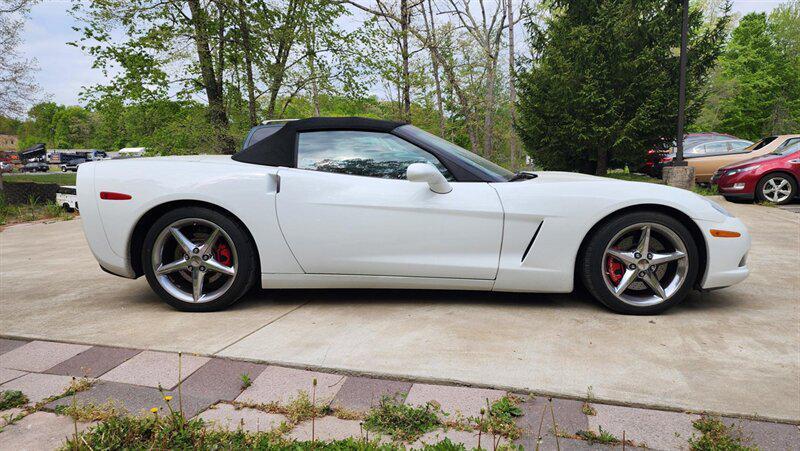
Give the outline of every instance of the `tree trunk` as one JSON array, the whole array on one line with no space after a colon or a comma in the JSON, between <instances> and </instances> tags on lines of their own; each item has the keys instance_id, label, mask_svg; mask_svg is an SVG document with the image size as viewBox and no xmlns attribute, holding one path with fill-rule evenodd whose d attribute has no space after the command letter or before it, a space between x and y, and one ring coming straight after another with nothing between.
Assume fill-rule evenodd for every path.
<instances>
[{"instance_id":1,"label":"tree trunk","mask_svg":"<svg viewBox=\"0 0 800 451\"><path fill-rule=\"evenodd\" d=\"M483 131L484 135L483 146L483 153L486 158L490 159L493 151L493 131L494 119L495 97L495 82L497 63L490 55L488 63L488 68L486 78L487 87L485 101L484 124Z\"/></svg>"},{"instance_id":2,"label":"tree trunk","mask_svg":"<svg viewBox=\"0 0 800 451\"><path fill-rule=\"evenodd\" d=\"M312 105L314 110L314 116L318 117L321 116L319 98L319 91L317 77L315 57L315 35L313 31L309 30L308 33L309 35L306 47L307 47L309 72L310 72Z\"/></svg>"},{"instance_id":3,"label":"tree trunk","mask_svg":"<svg viewBox=\"0 0 800 451\"><path fill-rule=\"evenodd\" d=\"M434 82L435 82L435 91L437 108L439 119L439 133L441 137L445 137L445 119L443 107L443 100L440 76L439 71L439 65L438 61L431 52L431 58ZM428 0L428 11L430 15L430 23L428 32L434 41L436 40L436 33L434 17L431 0ZM425 10L424 3L420 3L422 10L423 18L427 17ZM426 18L426 28L428 23Z\"/></svg>"},{"instance_id":4,"label":"tree trunk","mask_svg":"<svg viewBox=\"0 0 800 451\"><path fill-rule=\"evenodd\" d=\"M509 143L510 167L512 171L516 171L517 163L517 145L518 141L515 126L517 120L516 111L516 88L515 83L516 79L515 66L515 46L513 5L512 0L507 0L508 31L509 61L509 95L511 122L511 126L509 132Z\"/></svg>"},{"instance_id":5,"label":"tree trunk","mask_svg":"<svg viewBox=\"0 0 800 451\"><path fill-rule=\"evenodd\" d=\"M268 118L274 117L277 98L282 87L285 76L287 63L295 38L296 19L299 0L290 0L286 14L286 22L281 26L285 29L281 32L282 39L279 44L275 62L271 66L270 74L271 78L269 86L269 91L270 95L267 113Z\"/></svg>"},{"instance_id":6,"label":"tree trunk","mask_svg":"<svg viewBox=\"0 0 800 451\"><path fill-rule=\"evenodd\" d=\"M606 146L600 145L597 152L597 164L595 170L595 175L602 176L607 175L608 163L608 151Z\"/></svg>"},{"instance_id":7,"label":"tree trunk","mask_svg":"<svg viewBox=\"0 0 800 451\"><path fill-rule=\"evenodd\" d=\"M246 83L248 102L248 114L251 127L257 125L258 121L256 109L255 91L253 75L252 50L249 27L246 11L246 5L244 0L239 0L238 4L239 8L239 14L240 26L242 37L242 45L245 65Z\"/></svg>"},{"instance_id":8,"label":"tree trunk","mask_svg":"<svg viewBox=\"0 0 800 451\"><path fill-rule=\"evenodd\" d=\"M214 129L217 136L214 145L214 150L219 153L231 153L235 150L231 147L232 141L227 132L228 120L225 109L222 85L217 80L215 73L212 53L209 46L208 23L205 11L200 4L200 0L187 0L191 14L198 59L202 79L208 102L209 120Z\"/></svg>"},{"instance_id":9,"label":"tree trunk","mask_svg":"<svg viewBox=\"0 0 800 451\"><path fill-rule=\"evenodd\" d=\"M400 0L400 15L401 21L400 25L401 33L401 47L402 69L402 115L405 121L410 121L411 115L410 82L409 60L410 56L408 39L410 22L410 9L408 5L408 0Z\"/></svg>"}]
</instances>

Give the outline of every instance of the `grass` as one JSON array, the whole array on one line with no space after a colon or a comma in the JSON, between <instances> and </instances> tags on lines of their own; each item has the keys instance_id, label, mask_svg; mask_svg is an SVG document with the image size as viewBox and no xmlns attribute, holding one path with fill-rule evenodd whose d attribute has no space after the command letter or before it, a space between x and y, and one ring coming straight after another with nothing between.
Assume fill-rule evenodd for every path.
<instances>
[{"instance_id":1,"label":"grass","mask_svg":"<svg viewBox=\"0 0 800 451\"><path fill-rule=\"evenodd\" d=\"M43 203L39 202L34 198L30 198L27 204L17 205L11 205L6 203L2 193L0 193L0 226L47 219L68 220L73 218L76 214L66 212L61 206L52 202Z\"/></svg>"},{"instance_id":2,"label":"grass","mask_svg":"<svg viewBox=\"0 0 800 451\"><path fill-rule=\"evenodd\" d=\"M604 431L602 427L599 427L599 434L592 431L584 430L579 431L575 434L580 438L587 441L591 444L595 443L606 444L615 444L620 443L620 440L612 434L606 431Z\"/></svg>"},{"instance_id":3,"label":"grass","mask_svg":"<svg viewBox=\"0 0 800 451\"><path fill-rule=\"evenodd\" d=\"M663 180L650 177L642 174L632 173L626 169L624 170L614 170L608 171L606 177L619 180L650 183L659 184L663 184ZM707 185L703 186L699 185L695 185L691 191L703 196L710 196L719 194L716 186L711 186Z\"/></svg>"},{"instance_id":4,"label":"grass","mask_svg":"<svg viewBox=\"0 0 800 451\"><path fill-rule=\"evenodd\" d=\"M44 174L33 174L23 173L10 175L5 173L3 176L3 183L21 183L25 182L42 183L53 183L61 185L75 185L77 173L71 172L66 173L58 172L51 172Z\"/></svg>"},{"instance_id":5,"label":"grass","mask_svg":"<svg viewBox=\"0 0 800 451\"><path fill-rule=\"evenodd\" d=\"M23 406L28 403L28 399L21 391L13 390L9 390L0 393L0 411Z\"/></svg>"},{"instance_id":6,"label":"grass","mask_svg":"<svg viewBox=\"0 0 800 451\"><path fill-rule=\"evenodd\" d=\"M437 414L442 410L435 404L430 402L423 406L412 406L404 404L395 398L386 396L381 399L378 406L368 413L363 423L364 428L370 431L390 436L397 442L413 442L423 435L442 425Z\"/></svg>"},{"instance_id":7,"label":"grass","mask_svg":"<svg viewBox=\"0 0 800 451\"><path fill-rule=\"evenodd\" d=\"M83 432L70 437L62 446L61 450L140 449L247 450L271 450L390 451L406 449L399 444L381 443L363 438L351 438L333 441L291 441L284 438L281 433L275 431L249 432L240 429L233 431L207 428L203 420L196 418L187 420L177 411L163 415L151 415L142 417L112 416ZM442 451L465 450L464 446L445 440L436 444L427 446L422 449Z\"/></svg>"},{"instance_id":8,"label":"grass","mask_svg":"<svg viewBox=\"0 0 800 451\"><path fill-rule=\"evenodd\" d=\"M690 450L697 451L746 451L757 450L757 448L750 447L745 444L746 440L741 433L726 425L722 421L717 418L704 416L693 422L693 427L700 432L700 436L693 435L689 440Z\"/></svg>"},{"instance_id":9,"label":"grass","mask_svg":"<svg viewBox=\"0 0 800 451\"><path fill-rule=\"evenodd\" d=\"M272 413L284 415L292 425L294 425L312 418L317 418L334 412L328 405L323 406L313 405L306 391L300 391L296 397L292 398L287 405L282 405L276 402L261 404L234 402L233 405L237 408L250 408L262 411L268 413Z\"/></svg>"},{"instance_id":10,"label":"grass","mask_svg":"<svg viewBox=\"0 0 800 451\"><path fill-rule=\"evenodd\" d=\"M88 403L79 405L57 406L55 410L57 414L69 416L75 420L81 422L104 421L120 415L122 411L113 400L110 400L103 404L96 405L92 403Z\"/></svg>"}]
</instances>

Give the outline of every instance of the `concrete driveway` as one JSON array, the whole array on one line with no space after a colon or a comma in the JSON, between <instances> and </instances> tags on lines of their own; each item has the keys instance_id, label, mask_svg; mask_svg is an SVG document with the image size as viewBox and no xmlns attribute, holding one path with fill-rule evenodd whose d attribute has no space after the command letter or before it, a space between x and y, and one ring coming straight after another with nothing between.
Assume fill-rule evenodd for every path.
<instances>
[{"instance_id":1,"label":"concrete driveway","mask_svg":"<svg viewBox=\"0 0 800 451\"><path fill-rule=\"evenodd\" d=\"M754 240L749 263L753 275L741 285L708 293L694 293L685 303L661 316L641 317L614 315L582 295L518 295L495 293L367 290L363 291L259 291L225 312L198 314L175 312L157 299L143 279L132 281L102 273L87 248L78 220L59 223L12 226L0 234L0 335L235 357L314 368L531 391L638 405L713 412L800 422L800 216L775 208L725 203L748 224Z\"/></svg>"}]
</instances>

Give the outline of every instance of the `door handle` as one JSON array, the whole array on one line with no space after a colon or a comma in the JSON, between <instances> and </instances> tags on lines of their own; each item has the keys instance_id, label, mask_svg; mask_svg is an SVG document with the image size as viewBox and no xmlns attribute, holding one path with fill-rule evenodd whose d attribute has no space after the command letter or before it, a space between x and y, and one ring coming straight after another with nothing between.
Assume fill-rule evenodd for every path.
<instances>
[{"instance_id":1,"label":"door handle","mask_svg":"<svg viewBox=\"0 0 800 451\"><path fill-rule=\"evenodd\" d=\"M279 174L270 174L270 177L274 180L275 184L275 192L276 194L280 192L281 184L281 179Z\"/></svg>"}]
</instances>

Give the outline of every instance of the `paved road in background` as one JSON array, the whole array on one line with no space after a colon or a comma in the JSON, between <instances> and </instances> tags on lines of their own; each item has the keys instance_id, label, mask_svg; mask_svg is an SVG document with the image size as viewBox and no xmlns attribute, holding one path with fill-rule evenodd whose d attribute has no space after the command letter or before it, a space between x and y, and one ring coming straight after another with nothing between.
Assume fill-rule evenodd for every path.
<instances>
[{"instance_id":1,"label":"paved road in background","mask_svg":"<svg viewBox=\"0 0 800 451\"><path fill-rule=\"evenodd\" d=\"M615 315L581 294L555 295L379 290L259 291L225 312L199 314L172 311L153 294L144 279L128 280L105 274L98 267L83 238L80 221L13 226L0 233L0 335L235 357L309 368L331 369L432 381L445 381L583 397L590 393L599 400L747 415L800 422L800 295L797 269L800 265L800 216L780 209L720 201L749 225L754 242L748 262L753 274L741 285L707 293L693 293L685 303L660 316L644 317Z\"/></svg>"}]
</instances>

